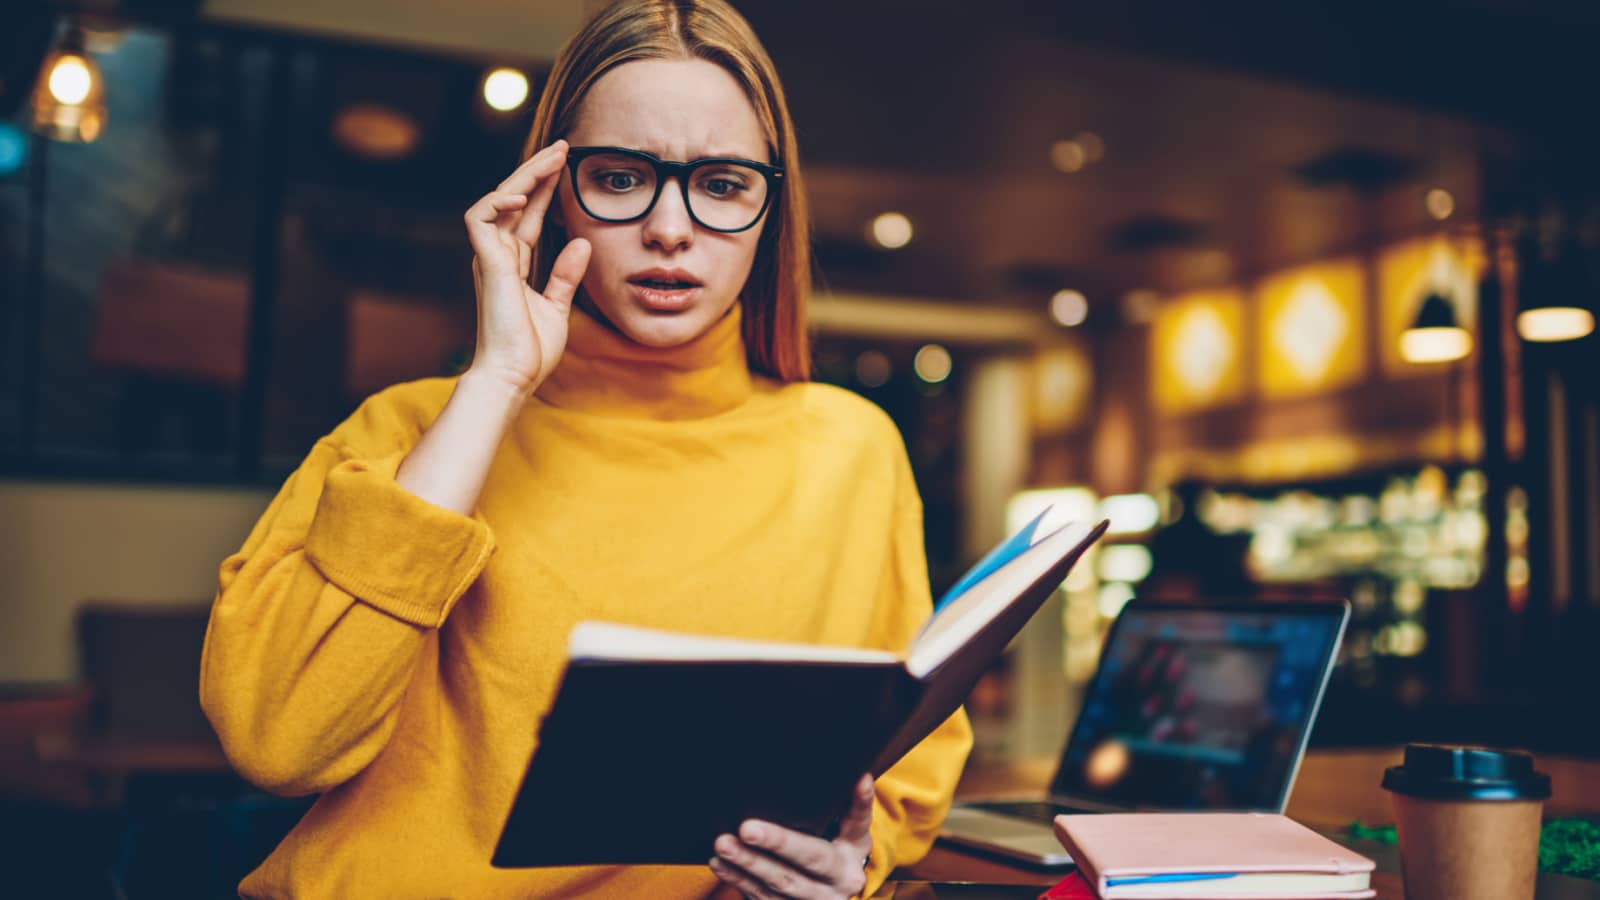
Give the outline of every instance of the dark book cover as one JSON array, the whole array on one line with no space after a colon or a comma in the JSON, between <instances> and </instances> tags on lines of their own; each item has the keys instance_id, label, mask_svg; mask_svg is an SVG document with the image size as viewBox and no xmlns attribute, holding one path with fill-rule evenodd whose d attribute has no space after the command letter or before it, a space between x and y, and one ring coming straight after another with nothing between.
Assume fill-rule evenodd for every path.
<instances>
[{"instance_id":1,"label":"dark book cover","mask_svg":"<svg viewBox=\"0 0 1600 900\"><path fill-rule=\"evenodd\" d=\"M829 838L849 806L852 786L864 771L879 776L956 711L973 686L1104 529L1103 523L1039 551L1053 556L1028 560L1027 581L932 669L915 678L902 661L574 659L567 668L492 860L496 867L611 864L706 864L717 835L734 832L745 818L758 818Z\"/></svg>"}]
</instances>

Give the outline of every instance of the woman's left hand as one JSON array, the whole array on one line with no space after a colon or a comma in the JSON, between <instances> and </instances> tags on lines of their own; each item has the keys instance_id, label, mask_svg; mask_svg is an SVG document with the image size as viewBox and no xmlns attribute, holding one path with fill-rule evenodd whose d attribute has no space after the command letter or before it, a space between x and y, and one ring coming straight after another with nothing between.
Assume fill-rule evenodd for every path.
<instances>
[{"instance_id":1,"label":"woman's left hand","mask_svg":"<svg viewBox=\"0 0 1600 900\"><path fill-rule=\"evenodd\" d=\"M762 900L777 898L849 898L862 893L866 885L865 864L871 850L870 826L874 793L872 776L864 775L856 786L852 805L840 827L838 836L832 842L755 819L742 822L738 835L722 834L713 844L717 856L710 861L711 870L724 882L740 890L746 897Z\"/></svg>"}]
</instances>

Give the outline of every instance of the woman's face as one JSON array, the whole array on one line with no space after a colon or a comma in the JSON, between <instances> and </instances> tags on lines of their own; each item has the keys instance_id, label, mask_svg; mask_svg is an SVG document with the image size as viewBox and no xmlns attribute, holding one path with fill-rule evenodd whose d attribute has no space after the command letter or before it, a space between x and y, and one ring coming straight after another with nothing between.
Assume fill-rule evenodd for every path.
<instances>
[{"instance_id":1,"label":"woman's face","mask_svg":"<svg viewBox=\"0 0 1600 900\"><path fill-rule=\"evenodd\" d=\"M663 184L653 209L641 219L623 224L602 222L589 216L576 200L569 168L559 191L559 210L569 238L583 237L592 244L592 257L581 287L604 315L628 337L646 346L667 347L683 344L707 332L738 300L754 261L762 223L741 232L721 233L698 226L689 215L677 178ZM706 60L637 60L614 68L594 83L579 110L567 139L571 147L606 146L641 150L667 161L689 161L709 157L735 157L770 163L761 123L738 81L724 69ZM660 290L663 282L689 282L688 289Z\"/></svg>"}]
</instances>

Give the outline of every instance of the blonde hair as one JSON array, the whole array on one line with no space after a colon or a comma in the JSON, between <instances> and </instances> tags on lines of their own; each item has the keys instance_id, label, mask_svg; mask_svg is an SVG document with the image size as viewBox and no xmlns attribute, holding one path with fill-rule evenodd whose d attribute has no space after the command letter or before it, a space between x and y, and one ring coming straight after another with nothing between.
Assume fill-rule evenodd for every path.
<instances>
[{"instance_id":1,"label":"blonde hair","mask_svg":"<svg viewBox=\"0 0 1600 900\"><path fill-rule=\"evenodd\" d=\"M764 130L773 162L785 166L783 185L762 229L754 263L740 299L743 304L742 326L749 368L753 371L784 382L803 381L810 377L810 358L804 308L811 286L809 227L793 125L775 67L746 20L723 0L618 0L597 13L561 50L542 93L522 158L526 158L571 130L584 97L601 76L622 63L644 59L704 59L730 72L743 87ZM559 228L547 227L532 255L538 284L543 284L566 237Z\"/></svg>"}]
</instances>

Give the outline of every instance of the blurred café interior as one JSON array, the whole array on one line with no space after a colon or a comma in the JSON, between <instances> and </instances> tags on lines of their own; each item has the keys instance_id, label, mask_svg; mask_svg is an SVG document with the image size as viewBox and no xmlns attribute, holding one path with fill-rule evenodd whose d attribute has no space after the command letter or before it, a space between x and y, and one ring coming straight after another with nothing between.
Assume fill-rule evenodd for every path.
<instances>
[{"instance_id":1,"label":"blurred caf\u00e9 interior","mask_svg":"<svg viewBox=\"0 0 1600 900\"><path fill-rule=\"evenodd\" d=\"M927 554L935 594L1046 503L1068 518L1109 516L1113 529L971 696L979 760L1051 754L1063 742L1109 621L1133 597L1264 603L1344 596L1354 610L1312 746L1387 746L1418 738L1481 742L1577 756L1600 754L1588 717L1600 626L1600 383L1594 318L1600 299L1600 120L1588 109L1600 12L1560 2L1108 4L1007 0L978 4L735 0L772 52L797 121L814 226L818 287L810 304L816 376L880 404L901 428L925 503ZM586 0L329 0L41 0L0 5L0 794L42 828L67 829L133 868L162 839L209 860L197 877L230 884L305 807L231 784L194 697L199 645L218 568L310 445L383 385L459 371L471 354L474 304L461 211L515 166L550 59L594 5ZM152 832L130 852L129 811L226 793L232 831Z\"/></svg>"}]
</instances>

